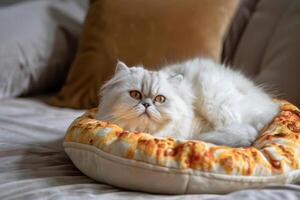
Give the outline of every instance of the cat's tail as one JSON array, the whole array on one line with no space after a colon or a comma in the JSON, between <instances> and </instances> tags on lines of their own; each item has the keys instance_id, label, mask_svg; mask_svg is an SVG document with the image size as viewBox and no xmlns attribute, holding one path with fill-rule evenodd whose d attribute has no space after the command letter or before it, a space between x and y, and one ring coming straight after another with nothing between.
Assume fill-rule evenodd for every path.
<instances>
[{"instance_id":1,"label":"cat's tail","mask_svg":"<svg viewBox=\"0 0 300 200\"><path fill-rule=\"evenodd\" d=\"M228 146L235 147L243 147L250 146L257 137L259 132L259 131L252 126L248 124L232 124L232 125L221 128L217 130L205 133L198 134L195 138L196 140L200 140L206 142L212 143L218 145Z\"/></svg>"}]
</instances>

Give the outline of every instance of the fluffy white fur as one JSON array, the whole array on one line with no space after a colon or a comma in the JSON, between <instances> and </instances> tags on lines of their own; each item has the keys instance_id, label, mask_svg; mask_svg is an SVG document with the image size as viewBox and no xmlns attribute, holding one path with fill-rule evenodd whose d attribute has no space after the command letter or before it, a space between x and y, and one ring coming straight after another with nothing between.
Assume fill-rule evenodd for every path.
<instances>
[{"instance_id":1,"label":"fluffy white fur","mask_svg":"<svg viewBox=\"0 0 300 200\"><path fill-rule=\"evenodd\" d=\"M194 59L185 62L167 66L159 71L150 71L145 69L141 66L128 68L124 63L118 62L115 74L101 89L101 98L96 119L110 121L132 131L140 131L150 133L156 136L171 136L182 139L196 139L221 145L234 146L249 146L257 136L259 130L271 120L278 111L278 104L274 103L269 95L244 76L241 73L207 59ZM143 95L141 100L137 100L131 97L129 92L133 90L140 91ZM163 104L152 101L158 95L166 96L166 100ZM147 108L142 104L147 102L150 106Z\"/></svg>"}]
</instances>

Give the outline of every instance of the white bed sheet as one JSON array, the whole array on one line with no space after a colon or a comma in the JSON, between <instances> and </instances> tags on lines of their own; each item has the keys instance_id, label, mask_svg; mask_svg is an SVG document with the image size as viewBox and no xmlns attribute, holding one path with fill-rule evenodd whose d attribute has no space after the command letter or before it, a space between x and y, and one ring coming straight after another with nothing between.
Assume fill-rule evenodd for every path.
<instances>
[{"instance_id":1,"label":"white bed sheet","mask_svg":"<svg viewBox=\"0 0 300 200\"><path fill-rule=\"evenodd\" d=\"M17 200L53 199L57 200L62 199L83 199L132 200L160 199L183 200L191 199L204 200L214 200L245 199L257 200L261 199L280 200L293 200L300 199L300 187L295 185L277 186L270 187L258 190L246 190L224 195L175 195L171 196L165 195L148 194L118 189L108 185L95 182L78 171L73 165L64 152L62 146L62 140L67 127L74 119L84 111L52 107L35 98L16 98L0 100L0 200Z\"/></svg>"}]
</instances>

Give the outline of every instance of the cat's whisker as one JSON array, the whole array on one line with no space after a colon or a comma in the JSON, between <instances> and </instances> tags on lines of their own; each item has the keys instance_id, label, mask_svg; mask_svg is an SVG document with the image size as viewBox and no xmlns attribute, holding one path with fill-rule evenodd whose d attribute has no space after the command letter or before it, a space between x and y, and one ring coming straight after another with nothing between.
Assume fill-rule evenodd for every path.
<instances>
[{"instance_id":1,"label":"cat's whisker","mask_svg":"<svg viewBox=\"0 0 300 200\"><path fill-rule=\"evenodd\" d=\"M136 113L131 111L127 111L127 112L118 113L117 115L119 119L129 119L127 120L137 117L137 114Z\"/></svg>"},{"instance_id":2,"label":"cat's whisker","mask_svg":"<svg viewBox=\"0 0 300 200\"><path fill-rule=\"evenodd\" d=\"M102 116L100 120L103 121L114 121L112 120L116 117L112 116Z\"/></svg>"},{"instance_id":3,"label":"cat's whisker","mask_svg":"<svg viewBox=\"0 0 300 200\"><path fill-rule=\"evenodd\" d=\"M149 112L152 119L157 122L161 122L161 115L158 111L154 109L150 109L149 111L151 112Z\"/></svg>"},{"instance_id":4,"label":"cat's whisker","mask_svg":"<svg viewBox=\"0 0 300 200\"><path fill-rule=\"evenodd\" d=\"M131 113L122 114L120 113L116 113L113 115L106 115L102 116L101 120L106 121L115 121L113 122L120 121L122 119L130 117L133 117L130 115L134 115Z\"/></svg>"}]
</instances>

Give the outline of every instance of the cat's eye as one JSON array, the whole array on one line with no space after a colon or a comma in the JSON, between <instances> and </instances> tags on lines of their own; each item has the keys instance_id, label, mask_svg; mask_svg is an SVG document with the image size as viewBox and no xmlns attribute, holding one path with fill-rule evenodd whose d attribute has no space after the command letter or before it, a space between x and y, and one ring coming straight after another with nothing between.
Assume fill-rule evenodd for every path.
<instances>
[{"instance_id":1,"label":"cat's eye","mask_svg":"<svg viewBox=\"0 0 300 200\"><path fill-rule=\"evenodd\" d=\"M133 90L129 92L130 96L135 99L138 100L142 99L142 95L139 91L135 90Z\"/></svg>"},{"instance_id":2,"label":"cat's eye","mask_svg":"<svg viewBox=\"0 0 300 200\"><path fill-rule=\"evenodd\" d=\"M157 95L154 100L156 102L160 103L164 103L166 101L166 97L162 95Z\"/></svg>"}]
</instances>

